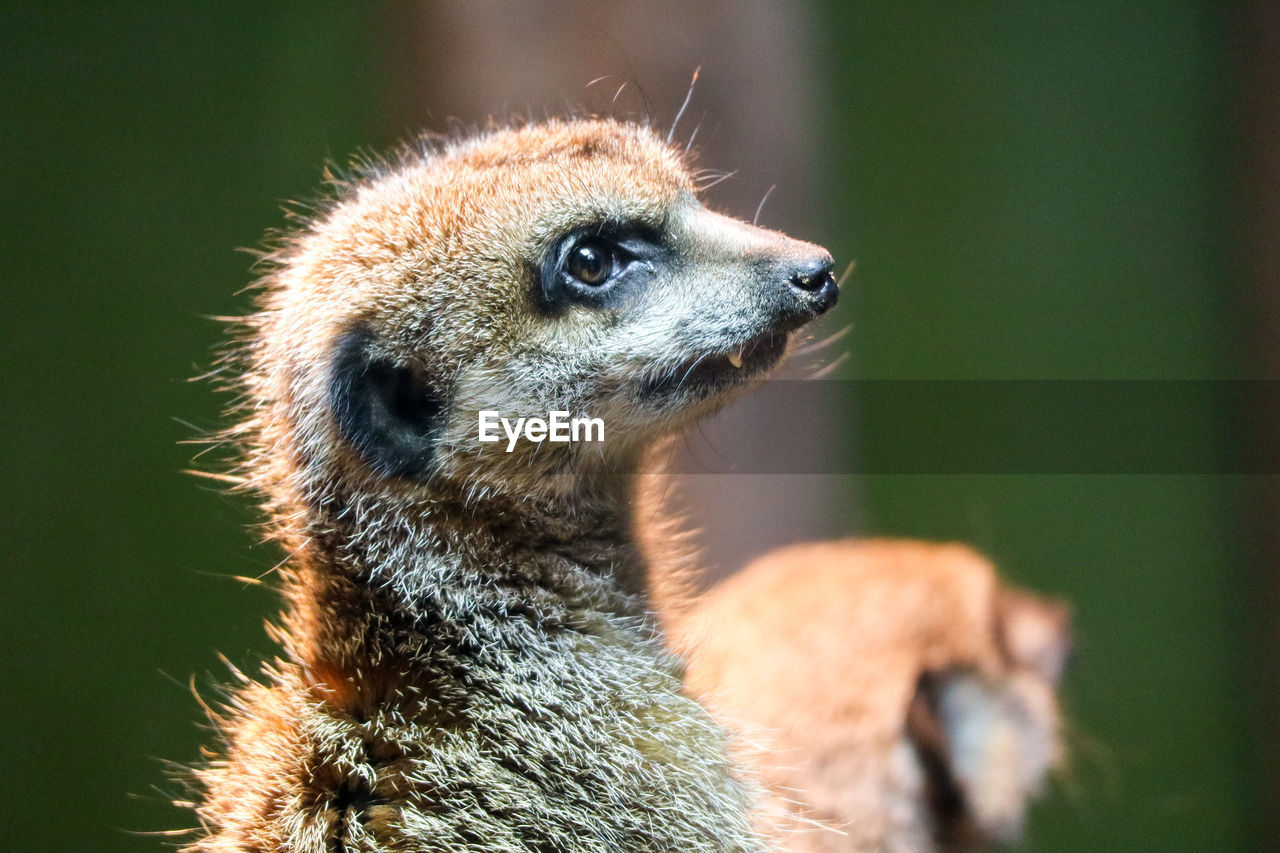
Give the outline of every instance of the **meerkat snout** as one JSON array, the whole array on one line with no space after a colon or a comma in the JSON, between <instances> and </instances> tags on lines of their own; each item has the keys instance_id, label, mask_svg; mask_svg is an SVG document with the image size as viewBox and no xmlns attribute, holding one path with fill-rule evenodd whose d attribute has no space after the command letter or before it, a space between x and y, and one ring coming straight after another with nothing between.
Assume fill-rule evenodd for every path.
<instances>
[{"instance_id":1,"label":"meerkat snout","mask_svg":"<svg viewBox=\"0 0 1280 853\"><path fill-rule=\"evenodd\" d=\"M685 226L690 235L689 255L707 262L719 255L751 272L748 278L759 286L758 296L765 311L769 312L775 334L788 332L832 308L838 298L838 285L832 273L834 260L824 248L698 208L688 213Z\"/></svg>"}]
</instances>

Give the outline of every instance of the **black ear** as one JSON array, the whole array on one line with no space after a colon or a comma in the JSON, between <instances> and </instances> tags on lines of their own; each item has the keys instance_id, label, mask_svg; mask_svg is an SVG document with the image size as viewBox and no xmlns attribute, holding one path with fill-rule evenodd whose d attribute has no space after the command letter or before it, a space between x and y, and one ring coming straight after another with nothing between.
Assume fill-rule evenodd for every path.
<instances>
[{"instance_id":1,"label":"black ear","mask_svg":"<svg viewBox=\"0 0 1280 853\"><path fill-rule=\"evenodd\" d=\"M330 403L340 433L379 474L391 477L423 478L430 472L436 439L443 422L445 401L415 368L398 364L375 352L373 334L362 327L343 334L335 348L329 386Z\"/></svg>"}]
</instances>

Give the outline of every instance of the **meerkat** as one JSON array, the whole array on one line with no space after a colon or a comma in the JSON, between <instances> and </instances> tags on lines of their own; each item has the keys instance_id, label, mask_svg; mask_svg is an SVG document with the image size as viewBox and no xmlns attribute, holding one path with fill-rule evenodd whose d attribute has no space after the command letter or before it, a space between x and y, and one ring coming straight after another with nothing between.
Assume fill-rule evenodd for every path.
<instances>
[{"instance_id":1,"label":"meerkat","mask_svg":"<svg viewBox=\"0 0 1280 853\"><path fill-rule=\"evenodd\" d=\"M197 773L199 832L187 851L748 851L762 847L750 816L751 796L725 752L725 732L683 690L681 666L662 641L648 604L646 566L636 542L632 490L649 448L750 388L782 359L792 332L836 303L838 288L826 250L707 210L683 151L641 125L583 118L493 129L469 138L418 148L349 182L337 200L272 254L255 313L245 323L239 424L229 436L245 450L230 478L260 496L274 537L288 554L278 573L285 606L273 633L283 649L261 677L236 686L215 719L221 746ZM605 425L600 441L552 442L528 425L554 411L592 417ZM513 442L482 437L484 412L528 426Z\"/></svg>"},{"instance_id":2,"label":"meerkat","mask_svg":"<svg viewBox=\"0 0 1280 853\"><path fill-rule=\"evenodd\" d=\"M688 689L751 745L742 755L773 793L764 806L775 828L778 848L793 853L897 853L968 849L1017 838L1026 807L1062 754L1057 684L1070 643L1066 605L1005 586L989 561L966 546L889 540L850 541L791 546L765 555L691 605L671 629L675 643L688 657Z\"/></svg>"}]
</instances>

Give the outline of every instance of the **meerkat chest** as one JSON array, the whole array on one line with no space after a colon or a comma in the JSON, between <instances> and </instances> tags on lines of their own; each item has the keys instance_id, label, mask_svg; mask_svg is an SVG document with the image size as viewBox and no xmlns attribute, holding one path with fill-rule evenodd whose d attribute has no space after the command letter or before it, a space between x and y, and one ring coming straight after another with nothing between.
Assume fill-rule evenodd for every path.
<instances>
[{"instance_id":1,"label":"meerkat chest","mask_svg":"<svg viewBox=\"0 0 1280 853\"><path fill-rule=\"evenodd\" d=\"M617 625L632 636L623 644L619 636L571 629L544 632L541 643L487 646L455 674L467 683L446 688L462 702L444 714L433 703L402 703L348 733L352 753L365 756L357 777L369 780L370 804L363 812L368 831L380 840L465 845L484 838L484 849L501 849L504 841L523 849L594 850L643 849L741 851L758 849L748 821L749 800L726 763L722 734L696 704L681 694L676 665L649 640Z\"/></svg>"}]
</instances>

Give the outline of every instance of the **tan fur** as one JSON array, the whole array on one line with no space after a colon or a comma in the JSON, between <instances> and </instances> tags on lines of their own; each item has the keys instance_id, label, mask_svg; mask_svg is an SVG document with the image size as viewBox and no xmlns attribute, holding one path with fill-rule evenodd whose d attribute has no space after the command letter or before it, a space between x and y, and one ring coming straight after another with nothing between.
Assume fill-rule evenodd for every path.
<instances>
[{"instance_id":1,"label":"tan fur","mask_svg":"<svg viewBox=\"0 0 1280 853\"><path fill-rule=\"evenodd\" d=\"M688 657L688 687L726 723L740 730L751 747L745 753L774 793L772 812L793 816L779 843L793 853L852 851L921 851L972 846L1016 835L1026 804L1059 757L1059 715L1054 690L1068 642L1064 607L1003 586L990 563L966 546L874 540L819 543L786 548L764 556L711 592L677 623L676 634Z\"/></svg>"},{"instance_id":2,"label":"tan fur","mask_svg":"<svg viewBox=\"0 0 1280 853\"><path fill-rule=\"evenodd\" d=\"M188 851L474 851L756 850L748 794L725 755L724 732L682 691L680 665L664 648L646 602L646 566L634 542L633 475L647 446L722 405L772 365L790 330L835 301L829 256L819 248L702 209L683 153L642 127L592 119L492 130L473 138L413 150L352 180L338 200L276 252L241 353L243 422L228 436L245 450L230 479L262 497L273 535L288 553L279 575L286 608L274 633L283 648L262 679L236 687L218 721L222 744L198 775L201 832ZM664 253L636 273L653 279L624 303L600 310L573 303L549 311L539 304L538 278L558 242L582 229L595 234L614 222L658 235ZM476 411L486 407L524 416L559 408L603 417L609 439L599 446L522 445L514 452L476 440ZM360 406L384 372L407 390L377 401L379 421ZM802 264L821 269L824 303L790 274ZM378 442L410 434L412 453L388 454ZM719 372L703 386L685 381L699 364ZM733 372L725 358L737 351L759 367ZM430 423L395 419L401 403ZM433 414L422 401L443 400Z\"/></svg>"}]
</instances>

